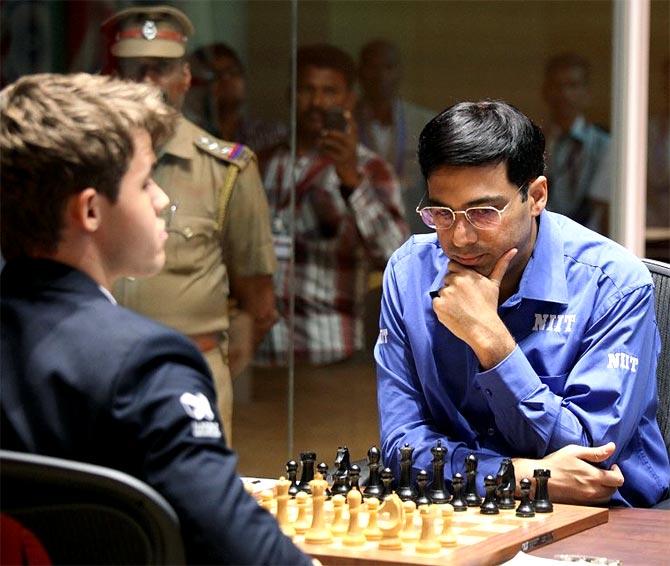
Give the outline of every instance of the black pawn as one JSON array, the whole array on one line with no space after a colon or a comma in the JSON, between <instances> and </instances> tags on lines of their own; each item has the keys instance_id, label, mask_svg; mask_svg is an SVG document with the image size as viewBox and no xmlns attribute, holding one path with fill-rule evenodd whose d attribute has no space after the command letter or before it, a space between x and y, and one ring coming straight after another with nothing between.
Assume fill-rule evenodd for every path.
<instances>
[{"instance_id":1,"label":"black pawn","mask_svg":"<svg viewBox=\"0 0 670 566\"><path fill-rule=\"evenodd\" d=\"M455 473L452 479L453 496L451 502L450 502L454 509L454 511L466 511L468 506L467 502L464 496L464 489L463 476L459 473Z\"/></svg>"},{"instance_id":2,"label":"black pawn","mask_svg":"<svg viewBox=\"0 0 670 566\"><path fill-rule=\"evenodd\" d=\"M295 495L299 492L297 480L297 475L298 465L295 460L291 460L286 464L287 478L291 483L289 488L288 493L291 497L295 497Z\"/></svg>"},{"instance_id":3,"label":"black pawn","mask_svg":"<svg viewBox=\"0 0 670 566\"><path fill-rule=\"evenodd\" d=\"M372 497L379 498L383 490L383 484L381 483L380 472L380 454L379 450L375 445L368 450L368 462L369 474L364 493L365 498Z\"/></svg>"},{"instance_id":4,"label":"black pawn","mask_svg":"<svg viewBox=\"0 0 670 566\"><path fill-rule=\"evenodd\" d=\"M328 465L324 462L322 462L317 465L316 470L321 476L324 481L328 482ZM327 499L330 499L331 495L331 491L327 486L324 493Z\"/></svg>"},{"instance_id":5,"label":"black pawn","mask_svg":"<svg viewBox=\"0 0 670 566\"><path fill-rule=\"evenodd\" d=\"M360 492L361 490L359 484L361 471L359 466L356 464L352 464L349 471L349 491L354 489Z\"/></svg>"},{"instance_id":6,"label":"black pawn","mask_svg":"<svg viewBox=\"0 0 670 566\"><path fill-rule=\"evenodd\" d=\"M450 497L445 485L444 474L445 459L447 451L442 445L441 440L438 440L436 445L430 450L433 455L432 466L432 484L428 494L433 504L444 504L448 502Z\"/></svg>"},{"instance_id":7,"label":"black pawn","mask_svg":"<svg viewBox=\"0 0 670 566\"><path fill-rule=\"evenodd\" d=\"M473 507L480 506L482 502L482 498L478 494L476 485L478 461L476 456L471 453L465 458L466 471L465 498L469 507Z\"/></svg>"},{"instance_id":8,"label":"black pawn","mask_svg":"<svg viewBox=\"0 0 670 566\"><path fill-rule=\"evenodd\" d=\"M398 484L397 494L402 501L412 500L416 497L416 493L411 484L411 474L412 456L414 448L407 443L399 449L400 455L400 476Z\"/></svg>"},{"instance_id":9,"label":"black pawn","mask_svg":"<svg viewBox=\"0 0 670 566\"><path fill-rule=\"evenodd\" d=\"M549 498L548 481L551 476L550 470L546 469L534 469L534 477L536 481L535 499L533 504L534 508L537 513L548 513L553 512L553 505Z\"/></svg>"},{"instance_id":10,"label":"black pawn","mask_svg":"<svg viewBox=\"0 0 670 566\"><path fill-rule=\"evenodd\" d=\"M389 496L393 494L392 484L394 479L392 470L387 467L382 470L380 475L383 487L383 490L380 496L381 501L382 500Z\"/></svg>"},{"instance_id":11,"label":"black pawn","mask_svg":"<svg viewBox=\"0 0 670 566\"><path fill-rule=\"evenodd\" d=\"M342 495L346 496L349 490L348 479L348 472L338 473L337 471L334 475L334 482L332 486L331 491L332 495Z\"/></svg>"},{"instance_id":12,"label":"black pawn","mask_svg":"<svg viewBox=\"0 0 670 566\"><path fill-rule=\"evenodd\" d=\"M530 499L531 481L527 478L523 478L520 482L520 488L521 500L519 505L516 510L516 516L521 517L534 517L535 511L532 503Z\"/></svg>"},{"instance_id":13,"label":"black pawn","mask_svg":"<svg viewBox=\"0 0 670 566\"><path fill-rule=\"evenodd\" d=\"M428 473L424 470L420 470L417 475L416 483L417 485L417 496L415 500L416 506L424 505L428 505L432 502L426 493L426 489L428 481Z\"/></svg>"},{"instance_id":14,"label":"black pawn","mask_svg":"<svg viewBox=\"0 0 670 566\"><path fill-rule=\"evenodd\" d=\"M301 466L302 466L301 473L301 477L298 486L298 490L311 494L311 487L309 486L309 482L314 479L314 472L316 457L316 453L312 452L305 452L300 454Z\"/></svg>"},{"instance_id":15,"label":"black pawn","mask_svg":"<svg viewBox=\"0 0 670 566\"><path fill-rule=\"evenodd\" d=\"M484 480L485 493L485 497L480 507L480 513L488 515L499 514L499 509L496 500L496 494L497 480L491 475L487 475Z\"/></svg>"},{"instance_id":16,"label":"black pawn","mask_svg":"<svg viewBox=\"0 0 670 566\"><path fill-rule=\"evenodd\" d=\"M496 476L497 482L498 507L501 509L514 509L515 505L514 495L516 488L516 480L514 467L511 458L504 458Z\"/></svg>"}]
</instances>

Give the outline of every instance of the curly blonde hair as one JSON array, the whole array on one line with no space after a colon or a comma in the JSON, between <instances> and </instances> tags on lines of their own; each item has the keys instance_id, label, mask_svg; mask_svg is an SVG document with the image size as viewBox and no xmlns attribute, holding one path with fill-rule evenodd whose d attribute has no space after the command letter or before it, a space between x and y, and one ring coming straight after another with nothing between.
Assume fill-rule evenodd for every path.
<instances>
[{"instance_id":1,"label":"curly blonde hair","mask_svg":"<svg viewBox=\"0 0 670 566\"><path fill-rule=\"evenodd\" d=\"M0 232L3 256L7 259L27 255L56 252L63 225L63 214L68 198L88 187L94 188L114 203L118 197L119 185L134 153L133 134L138 130L147 130L155 147L168 140L174 130L178 114L164 103L160 91L153 86L124 81L116 78L79 73L70 75L42 74L24 76L0 92Z\"/></svg>"}]
</instances>

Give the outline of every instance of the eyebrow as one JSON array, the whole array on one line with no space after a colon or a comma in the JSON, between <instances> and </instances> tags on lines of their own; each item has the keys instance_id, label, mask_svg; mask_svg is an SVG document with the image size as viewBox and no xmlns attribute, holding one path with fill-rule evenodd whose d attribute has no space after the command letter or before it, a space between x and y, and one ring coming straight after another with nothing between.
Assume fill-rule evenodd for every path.
<instances>
[{"instance_id":1,"label":"eyebrow","mask_svg":"<svg viewBox=\"0 0 670 566\"><path fill-rule=\"evenodd\" d=\"M506 198L501 195L495 195L493 196L485 196L469 201L465 204L464 208L467 208L479 206L491 206L495 203L502 202ZM456 209L444 203L434 199L429 196L427 200L429 206L438 206L447 207L456 210Z\"/></svg>"}]
</instances>

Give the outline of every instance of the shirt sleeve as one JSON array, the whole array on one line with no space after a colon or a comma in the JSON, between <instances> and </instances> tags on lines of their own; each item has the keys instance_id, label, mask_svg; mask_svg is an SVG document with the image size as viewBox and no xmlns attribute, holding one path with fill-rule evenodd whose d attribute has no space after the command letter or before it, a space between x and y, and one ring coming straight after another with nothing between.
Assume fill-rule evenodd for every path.
<instances>
[{"instance_id":1,"label":"shirt sleeve","mask_svg":"<svg viewBox=\"0 0 670 566\"><path fill-rule=\"evenodd\" d=\"M610 461L616 461L618 454L630 441L650 404L650 396L655 390L655 374L659 341L654 312L653 293L651 286L642 286L615 300L597 320L593 321L581 340L582 348L571 370L565 375L540 378L531 366L523 352L523 343L496 367L475 376L496 419L496 425L509 443L517 447L519 453L540 458L569 444L589 446L615 442L617 450Z\"/></svg>"},{"instance_id":2,"label":"shirt sleeve","mask_svg":"<svg viewBox=\"0 0 670 566\"><path fill-rule=\"evenodd\" d=\"M469 445L464 441L453 440L458 435L442 430L441 424L435 422L418 378L413 359L412 348L405 329L402 313L404 293L396 278L392 259L385 272L381 311L380 336L375 347L375 358L377 365L377 395L383 463L393 469L399 469L399 449L406 443L415 448L412 461L413 472L431 469L432 454L430 450L440 439L447 452L445 463L445 478L449 481L455 472L463 472L463 462L468 454L473 453L478 459L478 484L481 491L485 475L496 475L503 456L493 450L480 446L473 436ZM463 421L461 433L466 438L471 428ZM454 406L453 415L459 411Z\"/></svg>"},{"instance_id":3,"label":"shirt sleeve","mask_svg":"<svg viewBox=\"0 0 670 566\"><path fill-rule=\"evenodd\" d=\"M356 227L369 254L379 266L383 267L395 250L401 245L408 235L408 228L404 220L402 202L399 183L389 165L378 157L372 157L362 167L362 180L349 197L349 205L353 215Z\"/></svg>"},{"instance_id":4,"label":"shirt sleeve","mask_svg":"<svg viewBox=\"0 0 670 566\"><path fill-rule=\"evenodd\" d=\"M185 340L173 335L164 335L139 342L121 369L121 380L115 396L114 408L115 428L122 431L125 438L119 438L135 456L130 459L139 463L137 475L163 495L174 508L180 520L188 562L207 564L311 564L310 559L299 551L281 532L275 519L258 505L245 490L236 470L237 458L226 446L221 434L213 384L203 359Z\"/></svg>"},{"instance_id":5,"label":"shirt sleeve","mask_svg":"<svg viewBox=\"0 0 670 566\"><path fill-rule=\"evenodd\" d=\"M234 276L272 275L276 268L276 260L271 233L269 207L256 162L254 159L241 170L233 188L228 205L223 227L224 261L229 271Z\"/></svg>"}]
</instances>

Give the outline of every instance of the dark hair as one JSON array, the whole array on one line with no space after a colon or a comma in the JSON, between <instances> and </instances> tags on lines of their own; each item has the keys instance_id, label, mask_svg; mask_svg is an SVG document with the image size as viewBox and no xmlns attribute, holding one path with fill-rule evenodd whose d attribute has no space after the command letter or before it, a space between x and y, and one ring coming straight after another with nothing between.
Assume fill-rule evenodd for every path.
<instances>
[{"instance_id":1,"label":"dark hair","mask_svg":"<svg viewBox=\"0 0 670 566\"><path fill-rule=\"evenodd\" d=\"M545 77L547 77L558 70L576 67L582 69L585 83L588 83L590 79L591 66L588 60L582 56L578 54L570 52L564 52L550 58L545 65Z\"/></svg>"},{"instance_id":2,"label":"dark hair","mask_svg":"<svg viewBox=\"0 0 670 566\"><path fill-rule=\"evenodd\" d=\"M244 67L238 55L231 47L224 43L219 42L202 46L193 52L191 56L200 63L207 66L221 57L226 57L232 60L239 68L241 72L244 72Z\"/></svg>"},{"instance_id":3,"label":"dark hair","mask_svg":"<svg viewBox=\"0 0 670 566\"><path fill-rule=\"evenodd\" d=\"M507 167L507 177L510 182L521 187L544 173L544 160L545 138L540 128L516 108L502 101L485 100L477 102L461 102L447 108L429 122L423 129L419 137L418 157L422 173L426 180L440 166L457 166L472 167L505 163ZM525 199L528 191L527 185L522 193Z\"/></svg>"},{"instance_id":4,"label":"dark hair","mask_svg":"<svg viewBox=\"0 0 670 566\"><path fill-rule=\"evenodd\" d=\"M349 89L353 88L356 77L356 66L352 57L342 50L334 46L327 44L313 44L300 47L297 52L297 72L299 76L307 66L311 66L335 70L343 75Z\"/></svg>"}]
</instances>

